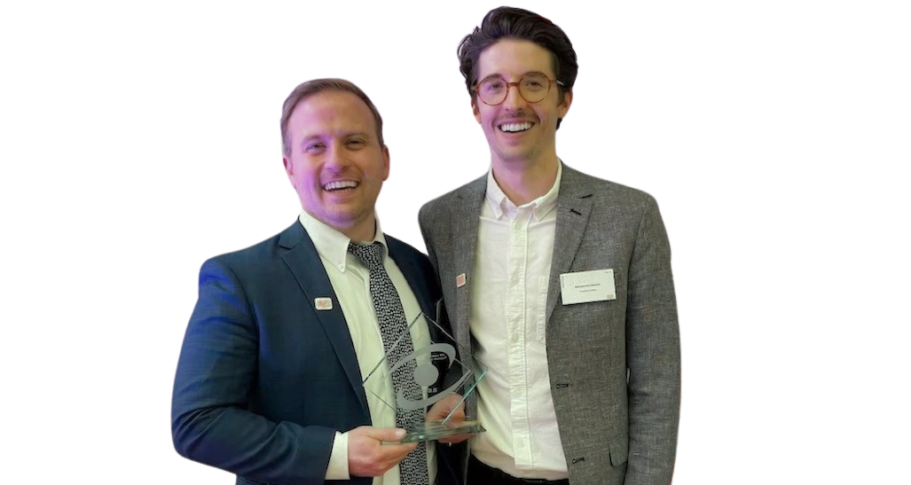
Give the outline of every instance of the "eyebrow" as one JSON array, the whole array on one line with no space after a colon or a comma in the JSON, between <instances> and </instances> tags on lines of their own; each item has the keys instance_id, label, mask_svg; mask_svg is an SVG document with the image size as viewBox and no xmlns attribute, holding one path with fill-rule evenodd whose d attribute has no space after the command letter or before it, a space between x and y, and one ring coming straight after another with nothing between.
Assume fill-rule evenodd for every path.
<instances>
[{"instance_id":1,"label":"eyebrow","mask_svg":"<svg viewBox=\"0 0 911 485\"><path fill-rule=\"evenodd\" d=\"M476 82L479 83L484 81L488 79L498 77L504 79L506 77L499 73L495 73L489 75L484 78ZM531 74L538 74L547 77L545 73L540 71L536 71L528 71L519 76L520 79L525 76Z\"/></svg>"},{"instance_id":2,"label":"eyebrow","mask_svg":"<svg viewBox=\"0 0 911 485\"><path fill-rule=\"evenodd\" d=\"M323 140L329 138L336 138L335 134L319 133L303 137L300 143L302 148L309 142L316 140ZM344 132L338 137L342 139L347 139L358 136L370 139L369 138L369 131L351 131L349 132Z\"/></svg>"}]
</instances>

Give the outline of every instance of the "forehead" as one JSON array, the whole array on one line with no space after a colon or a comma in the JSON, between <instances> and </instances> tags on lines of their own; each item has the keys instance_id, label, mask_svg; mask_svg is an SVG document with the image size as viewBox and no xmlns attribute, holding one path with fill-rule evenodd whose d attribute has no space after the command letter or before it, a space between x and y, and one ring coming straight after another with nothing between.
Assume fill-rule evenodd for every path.
<instances>
[{"instance_id":1,"label":"forehead","mask_svg":"<svg viewBox=\"0 0 911 485\"><path fill-rule=\"evenodd\" d=\"M369 135L375 133L375 121L372 113L365 103L358 97L349 91L325 91L309 96L298 103L291 115L288 127L291 136L297 138L304 138L314 136L341 136L355 132Z\"/></svg>"},{"instance_id":2,"label":"forehead","mask_svg":"<svg viewBox=\"0 0 911 485\"><path fill-rule=\"evenodd\" d=\"M553 62L553 57L550 51L531 41L514 39L503 39L485 48L481 53L478 60L478 68L477 79L481 80L489 76L498 74L506 78L519 77L528 72L537 71L545 74L551 78L555 77Z\"/></svg>"}]
</instances>

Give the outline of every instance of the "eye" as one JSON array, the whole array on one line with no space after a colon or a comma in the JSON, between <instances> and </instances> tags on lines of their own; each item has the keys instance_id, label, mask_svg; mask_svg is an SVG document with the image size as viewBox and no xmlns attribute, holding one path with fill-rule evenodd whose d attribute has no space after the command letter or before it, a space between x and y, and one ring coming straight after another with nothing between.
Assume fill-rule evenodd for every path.
<instances>
[{"instance_id":1,"label":"eye","mask_svg":"<svg viewBox=\"0 0 911 485\"><path fill-rule=\"evenodd\" d=\"M310 142L304 145L305 151L309 153L313 153L321 151L326 148L324 142Z\"/></svg>"},{"instance_id":2,"label":"eye","mask_svg":"<svg viewBox=\"0 0 911 485\"><path fill-rule=\"evenodd\" d=\"M345 142L347 147L355 149L363 147L366 143L366 141L361 139L352 139Z\"/></svg>"},{"instance_id":3,"label":"eye","mask_svg":"<svg viewBox=\"0 0 911 485\"><path fill-rule=\"evenodd\" d=\"M539 90L544 88L546 83L545 79L539 76L530 76L523 79L523 87L533 90Z\"/></svg>"},{"instance_id":4,"label":"eye","mask_svg":"<svg viewBox=\"0 0 911 485\"><path fill-rule=\"evenodd\" d=\"M503 79L499 78L490 78L482 81L480 88L486 93L497 93L501 91L505 88L505 83Z\"/></svg>"}]
</instances>

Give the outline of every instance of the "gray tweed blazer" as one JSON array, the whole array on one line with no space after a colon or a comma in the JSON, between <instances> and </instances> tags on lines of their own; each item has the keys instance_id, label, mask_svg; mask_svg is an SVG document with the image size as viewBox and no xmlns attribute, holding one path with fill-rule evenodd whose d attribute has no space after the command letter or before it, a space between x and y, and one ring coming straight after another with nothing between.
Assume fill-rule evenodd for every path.
<instances>
[{"instance_id":1,"label":"gray tweed blazer","mask_svg":"<svg viewBox=\"0 0 911 485\"><path fill-rule=\"evenodd\" d=\"M558 198L554 251L547 298L546 344L551 390L571 485L637 484L670 484L675 460L680 400L680 342L668 239L655 199L643 192L583 174L564 165ZM423 206L418 218L430 258L441 282L446 310L456 338L464 348L470 348L469 316L480 212L486 189L486 175ZM616 300L563 305L560 298L560 274L602 269L614 269ZM467 282L459 288L456 277L464 273ZM469 413L473 413L477 402L469 399ZM463 472L467 464L467 453L462 459Z\"/></svg>"}]
</instances>

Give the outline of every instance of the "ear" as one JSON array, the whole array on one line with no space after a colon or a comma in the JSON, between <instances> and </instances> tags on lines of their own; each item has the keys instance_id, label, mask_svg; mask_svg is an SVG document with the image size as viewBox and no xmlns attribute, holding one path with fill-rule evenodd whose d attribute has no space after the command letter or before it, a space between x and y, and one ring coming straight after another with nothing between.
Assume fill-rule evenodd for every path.
<instances>
[{"instance_id":1,"label":"ear","mask_svg":"<svg viewBox=\"0 0 911 485\"><path fill-rule=\"evenodd\" d=\"M481 122L481 118L479 108L476 99L472 99L471 102L472 110L475 118L480 125Z\"/></svg>"},{"instance_id":2,"label":"ear","mask_svg":"<svg viewBox=\"0 0 911 485\"><path fill-rule=\"evenodd\" d=\"M563 97L563 101L558 106L558 118L564 118L569 110L571 103L572 105L573 94L573 90L569 90L564 93Z\"/></svg>"},{"instance_id":3,"label":"ear","mask_svg":"<svg viewBox=\"0 0 911 485\"><path fill-rule=\"evenodd\" d=\"M390 172L390 157L388 147L384 145L382 151L383 153L384 167L382 180L385 181L388 179Z\"/></svg>"},{"instance_id":4,"label":"ear","mask_svg":"<svg viewBox=\"0 0 911 485\"><path fill-rule=\"evenodd\" d=\"M283 156L283 165L288 176L290 181L296 190L294 175L293 164L288 156Z\"/></svg>"}]
</instances>

